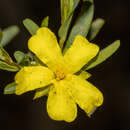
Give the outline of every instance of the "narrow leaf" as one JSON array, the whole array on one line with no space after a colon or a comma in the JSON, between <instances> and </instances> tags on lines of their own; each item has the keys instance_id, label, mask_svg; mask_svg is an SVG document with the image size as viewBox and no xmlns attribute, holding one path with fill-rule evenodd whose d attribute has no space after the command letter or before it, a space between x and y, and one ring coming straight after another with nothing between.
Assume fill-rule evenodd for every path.
<instances>
[{"instance_id":1,"label":"narrow leaf","mask_svg":"<svg viewBox=\"0 0 130 130\"><path fill-rule=\"evenodd\" d=\"M69 17L65 22L60 28L58 34L61 39L60 40L60 45L62 49L64 42L65 41L67 36L68 30L70 26L73 15L73 14L70 16Z\"/></svg>"},{"instance_id":2,"label":"narrow leaf","mask_svg":"<svg viewBox=\"0 0 130 130\"><path fill-rule=\"evenodd\" d=\"M4 48L0 46L0 60L2 60L9 63L9 62L12 63L13 62L11 58L8 53L4 50Z\"/></svg>"},{"instance_id":3,"label":"narrow leaf","mask_svg":"<svg viewBox=\"0 0 130 130\"><path fill-rule=\"evenodd\" d=\"M88 37L89 41L92 41L97 35L99 33L105 22L103 19L99 18L95 20L92 24L91 28L90 29L89 36Z\"/></svg>"},{"instance_id":4,"label":"narrow leaf","mask_svg":"<svg viewBox=\"0 0 130 130\"><path fill-rule=\"evenodd\" d=\"M73 26L68 39L65 47L64 52L70 47L73 42L73 41L76 36L77 35L79 34L85 37L86 37L89 31L93 17L94 13L94 5L87 2L86 1L83 5L82 9L78 18L74 25L75 26Z\"/></svg>"},{"instance_id":5,"label":"narrow leaf","mask_svg":"<svg viewBox=\"0 0 130 130\"><path fill-rule=\"evenodd\" d=\"M41 27L48 27L49 21L49 16L46 17L42 20Z\"/></svg>"},{"instance_id":6,"label":"narrow leaf","mask_svg":"<svg viewBox=\"0 0 130 130\"><path fill-rule=\"evenodd\" d=\"M63 24L68 18L72 12L73 6L73 1L75 0L61 0L61 23Z\"/></svg>"},{"instance_id":7,"label":"narrow leaf","mask_svg":"<svg viewBox=\"0 0 130 130\"><path fill-rule=\"evenodd\" d=\"M67 0L61 0L61 8L62 22L61 21L62 24L58 32L58 34L60 38L60 47L62 48L67 36L68 31L71 24L72 19L73 15L74 12L79 3L79 0L73 0L73 1L72 3L72 0L71 1L71 4L70 5L73 7L67 7L69 8L69 12L66 17L65 19L63 15L65 14L63 14L64 12L64 8L66 8L65 5L66 5L65 2ZM69 3L69 0L68 1ZM72 4L73 3L73 5Z\"/></svg>"},{"instance_id":8,"label":"narrow leaf","mask_svg":"<svg viewBox=\"0 0 130 130\"><path fill-rule=\"evenodd\" d=\"M9 55L4 49L3 47L0 47L0 69L14 72L19 70L19 66L14 62L13 61Z\"/></svg>"},{"instance_id":9,"label":"narrow leaf","mask_svg":"<svg viewBox=\"0 0 130 130\"><path fill-rule=\"evenodd\" d=\"M113 55L111 54L114 54L116 52L120 45L120 40L118 40L114 42L110 45L100 51L98 57L97 55L97 59L90 64L89 64L85 70L88 70L94 67L103 62L111 56Z\"/></svg>"},{"instance_id":10,"label":"narrow leaf","mask_svg":"<svg viewBox=\"0 0 130 130\"><path fill-rule=\"evenodd\" d=\"M91 77L91 74L85 71L81 71L79 75L77 75L84 79L87 79Z\"/></svg>"},{"instance_id":11,"label":"narrow leaf","mask_svg":"<svg viewBox=\"0 0 130 130\"><path fill-rule=\"evenodd\" d=\"M14 26L11 26L3 30L3 35L0 45L4 47L5 46L19 33L19 28L17 26L13 25Z\"/></svg>"},{"instance_id":12,"label":"narrow leaf","mask_svg":"<svg viewBox=\"0 0 130 130\"><path fill-rule=\"evenodd\" d=\"M42 88L37 90L33 99L34 99L34 100L43 96L47 95L50 89L50 86L46 86L48 87Z\"/></svg>"},{"instance_id":13,"label":"narrow leaf","mask_svg":"<svg viewBox=\"0 0 130 130\"><path fill-rule=\"evenodd\" d=\"M14 94L16 89L17 84L15 82L8 84L4 89L4 94Z\"/></svg>"},{"instance_id":14,"label":"narrow leaf","mask_svg":"<svg viewBox=\"0 0 130 130\"><path fill-rule=\"evenodd\" d=\"M17 66L13 63L11 64L10 62L10 64L0 60L0 69L12 72L15 72L19 70L19 67Z\"/></svg>"},{"instance_id":15,"label":"narrow leaf","mask_svg":"<svg viewBox=\"0 0 130 130\"><path fill-rule=\"evenodd\" d=\"M32 36L33 35L37 33L36 32L39 28L39 26L34 22L30 19L29 18L25 18L27 19L23 20L23 23L25 27L29 32Z\"/></svg>"}]
</instances>

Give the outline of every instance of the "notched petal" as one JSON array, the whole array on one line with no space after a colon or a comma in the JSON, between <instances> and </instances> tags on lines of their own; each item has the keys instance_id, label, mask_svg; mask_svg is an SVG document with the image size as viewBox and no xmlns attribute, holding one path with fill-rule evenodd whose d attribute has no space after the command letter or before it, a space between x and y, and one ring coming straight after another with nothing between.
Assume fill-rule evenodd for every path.
<instances>
[{"instance_id":1,"label":"notched petal","mask_svg":"<svg viewBox=\"0 0 130 130\"><path fill-rule=\"evenodd\" d=\"M66 86L65 86L64 82L60 81L62 82L58 82L54 84L56 86L52 86L50 90L47 102L47 107L48 115L49 115L51 119L59 121L63 121L70 122L74 121L75 117L76 119L77 113L77 107L75 103L72 98L67 92Z\"/></svg>"},{"instance_id":2,"label":"notched petal","mask_svg":"<svg viewBox=\"0 0 130 130\"><path fill-rule=\"evenodd\" d=\"M35 66L33 67L25 67L20 70L16 75L15 78L15 82L19 85L16 88L16 94L19 95L26 92L36 89L43 87L49 84L51 84L51 82L54 78L54 75L52 71L45 67L41 66Z\"/></svg>"},{"instance_id":3,"label":"notched petal","mask_svg":"<svg viewBox=\"0 0 130 130\"><path fill-rule=\"evenodd\" d=\"M63 58L62 53L57 41L55 34L48 29L49 28L44 27L40 28L37 32L37 34L31 37L28 42L28 46L31 51L44 63L52 70L54 71L59 67L63 65Z\"/></svg>"},{"instance_id":4,"label":"notched petal","mask_svg":"<svg viewBox=\"0 0 130 130\"><path fill-rule=\"evenodd\" d=\"M69 88L68 86L70 93L71 93L74 100L80 107L82 109L86 112L89 117L93 112L93 109L94 111L95 107L98 107L102 105L103 101L103 96L101 92L93 85L87 81L78 76L73 75L70 77L69 84Z\"/></svg>"},{"instance_id":5,"label":"notched petal","mask_svg":"<svg viewBox=\"0 0 130 130\"><path fill-rule=\"evenodd\" d=\"M86 64L92 59L96 56L99 51L99 47L95 44L89 43L89 41L87 39L80 35L77 35L72 45L71 46L66 52L64 56L64 59L67 64L68 64L70 72L72 73L76 73L77 72Z\"/></svg>"}]
</instances>

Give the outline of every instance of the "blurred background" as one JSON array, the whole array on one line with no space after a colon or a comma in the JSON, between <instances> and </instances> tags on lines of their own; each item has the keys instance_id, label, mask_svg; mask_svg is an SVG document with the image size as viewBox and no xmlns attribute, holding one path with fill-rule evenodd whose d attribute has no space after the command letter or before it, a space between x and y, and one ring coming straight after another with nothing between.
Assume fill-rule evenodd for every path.
<instances>
[{"instance_id":1,"label":"blurred background","mask_svg":"<svg viewBox=\"0 0 130 130\"><path fill-rule=\"evenodd\" d=\"M77 119L73 122L69 124L62 122L57 122L50 119L47 114L46 109L46 97L40 99L35 101L32 100L34 92L23 94L22 96L8 95L3 95L4 86L9 83L13 81L14 75L15 73L8 72L0 70L0 129L9 130L73 130L83 130L87 129L96 130L130 130L130 68L129 70L130 62L130 53L129 51L130 45L129 41L130 37L130 15L129 17L130 11L130 0L95 0L95 18L100 17L105 19L106 23L104 27L98 36L95 41L101 48L105 47L115 40L120 39L121 41L121 46L119 50L110 58L105 62L101 64L93 69L89 71L93 76L88 80L97 86L103 92L104 96L104 104L93 114L91 118L88 118L80 108L79 110ZM24 27L22 23L22 20L28 17L35 21L36 23L40 24L42 19L46 16L50 16L50 21L49 26L53 32L57 32L60 25L60 5L59 0L0 0L0 26L2 29L15 24L19 26L21 31L19 35L7 46L4 48L9 52L12 57L15 50L19 50L27 52L27 42L30 36L30 35Z\"/></svg>"}]
</instances>

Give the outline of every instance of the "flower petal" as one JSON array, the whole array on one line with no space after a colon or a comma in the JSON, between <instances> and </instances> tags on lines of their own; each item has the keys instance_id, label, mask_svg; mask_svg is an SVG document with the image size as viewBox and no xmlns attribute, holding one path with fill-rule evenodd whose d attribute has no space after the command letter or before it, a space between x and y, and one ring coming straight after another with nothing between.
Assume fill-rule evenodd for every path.
<instances>
[{"instance_id":1,"label":"flower petal","mask_svg":"<svg viewBox=\"0 0 130 130\"><path fill-rule=\"evenodd\" d=\"M101 104L102 106L103 100L103 96L102 94L97 88L87 81L83 79L78 76L74 75L73 75L69 77L69 88L68 86L70 93L71 93L73 98L75 101L80 107L81 108L86 112L89 117L93 112L95 108L100 106Z\"/></svg>"},{"instance_id":2,"label":"flower petal","mask_svg":"<svg viewBox=\"0 0 130 130\"><path fill-rule=\"evenodd\" d=\"M54 120L58 120L61 121L63 120L67 122L71 122L76 118L77 114L77 107L75 103L72 98L67 92L67 90L64 81L61 81L57 82L51 87L48 98L47 103L47 110L50 117L51 118Z\"/></svg>"},{"instance_id":3,"label":"flower petal","mask_svg":"<svg viewBox=\"0 0 130 130\"><path fill-rule=\"evenodd\" d=\"M74 73L78 71L93 58L96 56L99 50L99 47L97 45L90 43L89 42L87 39L80 35L77 35L72 45L67 51L64 56L64 59L68 65L71 73Z\"/></svg>"},{"instance_id":4,"label":"flower petal","mask_svg":"<svg viewBox=\"0 0 130 130\"><path fill-rule=\"evenodd\" d=\"M39 59L43 62L50 68L55 71L58 67L62 66L62 65L61 61L62 63L63 58L60 47L59 46L57 42L57 40L55 34L48 29L49 28L44 27L40 28L37 32L37 34L31 37L28 42L28 46L31 51L36 54Z\"/></svg>"},{"instance_id":5,"label":"flower petal","mask_svg":"<svg viewBox=\"0 0 130 130\"><path fill-rule=\"evenodd\" d=\"M15 78L15 82L18 84L16 88L16 92L14 92L18 95L19 95L26 92L42 87L43 87L51 83L51 80L54 79L54 75L52 71L45 67L41 66L37 66L33 67L25 67L20 70L16 75Z\"/></svg>"}]
</instances>

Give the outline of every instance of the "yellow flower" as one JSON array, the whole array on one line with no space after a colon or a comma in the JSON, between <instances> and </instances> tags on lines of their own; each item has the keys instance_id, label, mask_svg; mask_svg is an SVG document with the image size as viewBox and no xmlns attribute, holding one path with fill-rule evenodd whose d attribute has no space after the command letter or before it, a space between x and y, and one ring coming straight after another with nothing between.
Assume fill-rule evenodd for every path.
<instances>
[{"instance_id":1,"label":"yellow flower","mask_svg":"<svg viewBox=\"0 0 130 130\"><path fill-rule=\"evenodd\" d=\"M65 54L63 55L59 46L57 42L56 35L47 28L43 27L38 30L36 34L29 39L28 44L29 49L47 66L38 65L40 66L23 67L15 76L15 81L18 85L16 88L16 94L19 95L26 92L40 88L43 88L50 84L50 90L48 95L47 104L47 110L48 114L52 119L61 121L62 120L68 122L72 122L76 118L77 114L77 105L86 112L88 116L93 112L95 108L101 105L103 101L103 97L101 92L93 85L86 80L90 75L86 72L81 72L79 75L75 72L79 72L81 68L97 55L99 48L96 44L89 43L87 39L80 35L77 35L71 47L67 50Z\"/></svg>"}]
</instances>

